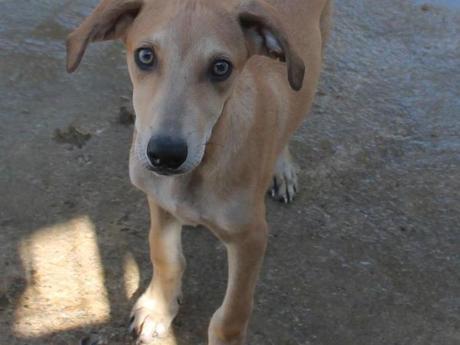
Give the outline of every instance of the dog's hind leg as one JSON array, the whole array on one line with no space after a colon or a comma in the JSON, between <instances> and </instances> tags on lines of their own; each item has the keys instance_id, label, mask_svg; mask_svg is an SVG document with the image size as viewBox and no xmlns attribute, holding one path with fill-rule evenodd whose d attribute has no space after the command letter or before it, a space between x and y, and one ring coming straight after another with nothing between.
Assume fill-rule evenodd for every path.
<instances>
[{"instance_id":1,"label":"dog's hind leg","mask_svg":"<svg viewBox=\"0 0 460 345\"><path fill-rule=\"evenodd\" d=\"M270 196L274 199L281 202L288 203L292 202L297 192L298 188L298 183L297 172L298 168L296 164L294 163L288 147L288 145L279 156L276 164L275 171L272 184L269 191Z\"/></svg>"},{"instance_id":2,"label":"dog's hind leg","mask_svg":"<svg viewBox=\"0 0 460 345\"><path fill-rule=\"evenodd\" d=\"M166 335L169 328L179 309L179 300L181 296L181 286L182 276L185 269L185 259L182 253L181 237L182 225L177 219L157 206L154 201L149 199L151 222L149 238L151 259L153 266L153 278L145 293L139 298L132 311L130 323L130 331L137 340L137 344L149 344L154 338Z\"/></svg>"}]
</instances>

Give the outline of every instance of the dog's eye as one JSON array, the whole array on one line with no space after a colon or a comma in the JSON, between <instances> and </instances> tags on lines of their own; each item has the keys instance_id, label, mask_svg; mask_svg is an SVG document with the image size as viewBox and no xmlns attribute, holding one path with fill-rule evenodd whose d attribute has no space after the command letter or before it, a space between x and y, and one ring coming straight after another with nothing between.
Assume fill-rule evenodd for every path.
<instances>
[{"instance_id":1,"label":"dog's eye","mask_svg":"<svg viewBox=\"0 0 460 345\"><path fill-rule=\"evenodd\" d=\"M228 79L232 72L233 68L232 64L228 61L221 59L213 62L210 72L212 79L216 81L223 81L227 79Z\"/></svg>"},{"instance_id":2,"label":"dog's eye","mask_svg":"<svg viewBox=\"0 0 460 345\"><path fill-rule=\"evenodd\" d=\"M152 68L155 64L156 60L155 54L153 50L149 48L139 48L135 53L135 59L136 63L140 69L144 70L148 70Z\"/></svg>"}]
</instances>

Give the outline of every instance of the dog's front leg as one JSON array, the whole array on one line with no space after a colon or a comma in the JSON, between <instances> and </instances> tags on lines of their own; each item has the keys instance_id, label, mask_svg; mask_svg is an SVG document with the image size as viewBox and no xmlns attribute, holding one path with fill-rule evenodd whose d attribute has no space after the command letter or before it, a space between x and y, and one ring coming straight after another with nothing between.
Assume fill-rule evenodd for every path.
<instances>
[{"instance_id":1,"label":"dog's front leg","mask_svg":"<svg viewBox=\"0 0 460 345\"><path fill-rule=\"evenodd\" d=\"M229 274L227 290L223 304L216 312L213 317L209 329L209 345L242 345L246 336L247 329L253 306L253 296L256 284L266 247L267 241L267 226L264 219L256 224L239 229L235 234L223 237L227 249Z\"/></svg>"},{"instance_id":2,"label":"dog's front leg","mask_svg":"<svg viewBox=\"0 0 460 345\"><path fill-rule=\"evenodd\" d=\"M185 259L182 253L181 236L182 225L178 220L158 206L153 200L149 199L149 203L151 222L149 237L151 259L153 266L153 277L149 286L146 291L140 298L134 306L131 317L130 331L134 334L138 341L138 344L148 344L157 336L164 336L167 332L179 308L178 300L181 294L181 283L182 277L185 267Z\"/></svg>"}]
</instances>

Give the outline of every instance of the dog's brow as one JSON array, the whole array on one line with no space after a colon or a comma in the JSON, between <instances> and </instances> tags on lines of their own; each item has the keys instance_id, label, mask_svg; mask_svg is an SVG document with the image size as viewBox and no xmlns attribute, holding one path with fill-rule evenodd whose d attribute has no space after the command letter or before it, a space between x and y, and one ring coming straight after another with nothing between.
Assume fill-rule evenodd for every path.
<instances>
[{"instance_id":1,"label":"dog's brow","mask_svg":"<svg viewBox=\"0 0 460 345\"><path fill-rule=\"evenodd\" d=\"M198 51L205 56L212 57L216 58L217 57L232 59L231 49L227 48L225 44L216 40L204 40L198 43L194 46L194 50Z\"/></svg>"},{"instance_id":2,"label":"dog's brow","mask_svg":"<svg viewBox=\"0 0 460 345\"><path fill-rule=\"evenodd\" d=\"M139 46L153 46L153 47L157 46L157 42L156 44L155 40L149 39L144 39L139 42Z\"/></svg>"},{"instance_id":3,"label":"dog's brow","mask_svg":"<svg viewBox=\"0 0 460 345\"><path fill-rule=\"evenodd\" d=\"M232 58L228 52L225 52L221 50L214 50L216 51L211 51L208 56L209 56L211 60L220 59L222 59L231 60Z\"/></svg>"}]
</instances>

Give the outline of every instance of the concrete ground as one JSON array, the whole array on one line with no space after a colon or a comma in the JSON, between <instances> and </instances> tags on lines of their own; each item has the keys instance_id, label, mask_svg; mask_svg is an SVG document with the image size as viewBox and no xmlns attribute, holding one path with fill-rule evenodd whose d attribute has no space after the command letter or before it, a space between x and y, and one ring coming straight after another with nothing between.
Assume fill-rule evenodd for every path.
<instances>
[{"instance_id":1,"label":"concrete ground","mask_svg":"<svg viewBox=\"0 0 460 345\"><path fill-rule=\"evenodd\" d=\"M249 341L253 345L460 345L460 7L457 0L424 2L391 0L337 0L334 33L329 47L325 69L313 111L293 140L293 151L302 168L300 196L291 207L269 201L270 244L258 290ZM64 72L64 37L91 10L97 0L65 0L23 1L4 0L0 2L0 332L0 344L27 344L78 345L81 338L92 334L103 344L130 344L126 332L129 309L150 277L147 241L148 219L145 198L128 183L127 161L132 129L129 124L130 90L121 45L110 43L91 47L78 74L70 76ZM204 229L185 230L184 243L189 265L185 280L185 302L170 337L158 344L165 345L205 344L207 322L223 296L226 280L225 252L220 244Z\"/></svg>"}]
</instances>

